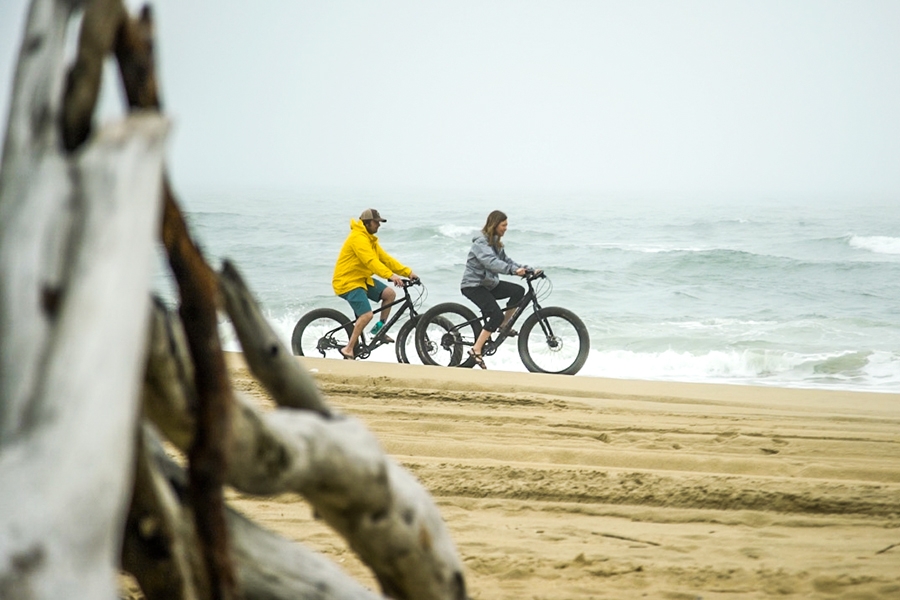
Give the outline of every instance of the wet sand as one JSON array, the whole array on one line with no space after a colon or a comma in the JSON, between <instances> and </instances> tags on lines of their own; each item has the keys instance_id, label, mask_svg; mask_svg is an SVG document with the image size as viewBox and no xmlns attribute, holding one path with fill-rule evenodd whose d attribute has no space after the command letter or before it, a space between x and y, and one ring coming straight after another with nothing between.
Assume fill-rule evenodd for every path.
<instances>
[{"instance_id":1,"label":"wet sand","mask_svg":"<svg viewBox=\"0 0 900 600\"><path fill-rule=\"evenodd\" d=\"M664 598L900 598L900 395L703 384L682 384L543 375L303 358L332 405L363 420L380 439L385 451L417 476L434 497L465 563L468 592L473 599ZM375 581L338 536L313 518L307 505L294 494L262 499L230 493L230 503L260 523L331 557L356 578L375 589ZM270 407L266 394L246 370L238 354L229 356L235 387Z\"/></svg>"}]
</instances>

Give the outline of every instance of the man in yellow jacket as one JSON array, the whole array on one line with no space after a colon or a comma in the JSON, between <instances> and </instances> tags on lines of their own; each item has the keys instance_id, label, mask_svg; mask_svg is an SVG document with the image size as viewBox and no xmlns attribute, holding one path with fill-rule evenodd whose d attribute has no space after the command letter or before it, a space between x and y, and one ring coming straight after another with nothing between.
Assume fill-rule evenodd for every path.
<instances>
[{"instance_id":1,"label":"man in yellow jacket","mask_svg":"<svg viewBox=\"0 0 900 600\"><path fill-rule=\"evenodd\" d=\"M401 264L382 249L376 236L381 224L387 221L374 209L365 209L358 220L351 220L350 232L343 245L336 262L333 278L333 286L335 293L349 302L357 319L347 347L340 350L345 359L354 359L354 349L361 332L374 316L369 300L382 302L382 308L396 300L396 292L380 281L373 279L373 274L389 280L399 287L402 282L401 277L418 278L411 269ZM381 325L388 320L391 308L388 307L381 310L380 321Z\"/></svg>"}]
</instances>

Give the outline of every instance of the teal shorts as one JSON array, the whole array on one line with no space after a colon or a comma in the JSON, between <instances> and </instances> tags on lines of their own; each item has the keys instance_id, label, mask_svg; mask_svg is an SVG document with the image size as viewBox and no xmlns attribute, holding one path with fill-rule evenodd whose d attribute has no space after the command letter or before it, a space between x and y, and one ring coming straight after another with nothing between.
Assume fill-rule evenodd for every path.
<instances>
[{"instance_id":1,"label":"teal shorts","mask_svg":"<svg viewBox=\"0 0 900 600\"><path fill-rule=\"evenodd\" d=\"M382 293L387 287L385 284L378 280L373 279L374 285L363 288L356 288L339 296L343 298L350 304L356 318L372 311L369 300L380 302Z\"/></svg>"}]
</instances>

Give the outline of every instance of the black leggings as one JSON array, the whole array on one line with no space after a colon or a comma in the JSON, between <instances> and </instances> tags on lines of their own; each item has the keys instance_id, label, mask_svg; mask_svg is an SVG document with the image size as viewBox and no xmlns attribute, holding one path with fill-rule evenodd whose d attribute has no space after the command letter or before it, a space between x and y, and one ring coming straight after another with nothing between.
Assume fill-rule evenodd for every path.
<instances>
[{"instance_id":1,"label":"black leggings","mask_svg":"<svg viewBox=\"0 0 900 600\"><path fill-rule=\"evenodd\" d=\"M484 329L490 332L496 332L503 320L503 312L500 308L497 299L508 298L506 309L513 308L524 297L525 291L522 286L506 281L500 281L497 286L490 290L481 286L461 288L462 294L476 304L486 318Z\"/></svg>"}]
</instances>

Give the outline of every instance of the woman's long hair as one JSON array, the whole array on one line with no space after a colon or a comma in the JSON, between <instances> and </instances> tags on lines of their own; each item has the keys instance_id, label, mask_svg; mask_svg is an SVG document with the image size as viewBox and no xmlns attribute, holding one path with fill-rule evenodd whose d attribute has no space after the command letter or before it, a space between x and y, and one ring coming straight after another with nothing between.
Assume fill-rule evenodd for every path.
<instances>
[{"instance_id":1,"label":"woman's long hair","mask_svg":"<svg viewBox=\"0 0 900 600\"><path fill-rule=\"evenodd\" d=\"M507 220L507 215L503 212L499 210L493 210L488 216L482 231L486 238L490 246L500 250L503 246L499 236L496 233L497 226L502 222Z\"/></svg>"}]
</instances>

